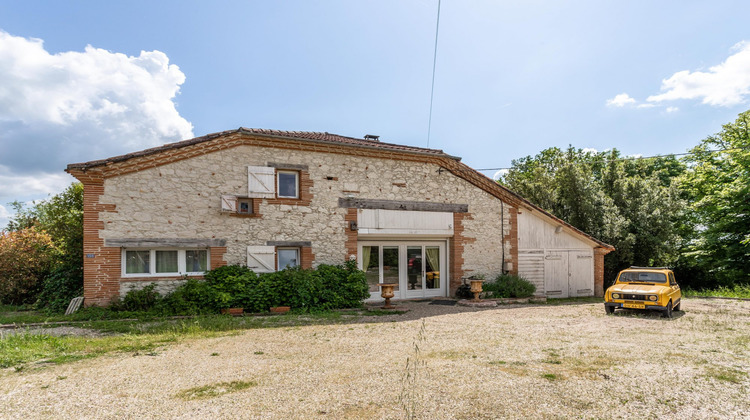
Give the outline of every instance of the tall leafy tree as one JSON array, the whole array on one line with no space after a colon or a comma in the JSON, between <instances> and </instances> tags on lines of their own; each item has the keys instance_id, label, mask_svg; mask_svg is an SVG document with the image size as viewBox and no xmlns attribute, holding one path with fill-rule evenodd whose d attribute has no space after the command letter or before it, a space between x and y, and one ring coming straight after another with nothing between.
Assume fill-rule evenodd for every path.
<instances>
[{"instance_id":1,"label":"tall leafy tree","mask_svg":"<svg viewBox=\"0 0 750 420\"><path fill-rule=\"evenodd\" d=\"M500 182L574 226L616 247L616 251L605 257L605 279L611 282L617 271L631 265L672 264L679 253L681 243L675 223L684 217L684 204L673 181L675 176L685 171L685 166L673 158L664 158L643 160L623 159L618 150L594 153L570 147L566 150L550 148L533 157L528 156L513 162L513 167Z\"/></svg>"},{"instance_id":2,"label":"tall leafy tree","mask_svg":"<svg viewBox=\"0 0 750 420\"><path fill-rule=\"evenodd\" d=\"M681 178L681 187L690 200L695 237L689 247L690 252L685 256L689 263L706 272L720 285L730 285L739 283L750 284L750 110L738 115L736 122L725 124L720 132L705 139L697 146L691 150L692 154L686 159L691 169Z\"/></svg>"}]
</instances>

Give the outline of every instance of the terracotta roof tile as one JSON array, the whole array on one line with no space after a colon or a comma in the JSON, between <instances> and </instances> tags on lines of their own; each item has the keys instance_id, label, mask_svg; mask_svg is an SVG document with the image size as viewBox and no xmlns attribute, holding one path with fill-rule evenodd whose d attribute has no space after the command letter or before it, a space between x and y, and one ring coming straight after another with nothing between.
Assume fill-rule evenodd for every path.
<instances>
[{"instance_id":1,"label":"terracotta roof tile","mask_svg":"<svg viewBox=\"0 0 750 420\"><path fill-rule=\"evenodd\" d=\"M369 140L345 136L324 132L286 131L242 127L236 130L229 130L181 141L118 156L86 162L69 164L67 169L86 169L139 157L146 156L164 151L188 146L212 140L216 138L235 133L256 135L266 137L275 137L326 143L335 143L355 147L364 147L410 153L447 157L457 160L461 159L447 154L441 150L402 145L374 140Z\"/></svg>"}]
</instances>

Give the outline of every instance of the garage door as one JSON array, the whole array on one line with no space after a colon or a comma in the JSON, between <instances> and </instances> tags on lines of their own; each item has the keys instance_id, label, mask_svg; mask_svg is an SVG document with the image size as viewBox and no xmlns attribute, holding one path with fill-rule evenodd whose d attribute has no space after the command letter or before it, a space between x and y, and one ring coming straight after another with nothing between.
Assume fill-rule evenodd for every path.
<instances>
[{"instance_id":1,"label":"garage door","mask_svg":"<svg viewBox=\"0 0 750 420\"><path fill-rule=\"evenodd\" d=\"M581 250L550 250L545 253L544 264L545 294L549 297L563 298L568 297L593 296L593 256L591 251Z\"/></svg>"}]
</instances>

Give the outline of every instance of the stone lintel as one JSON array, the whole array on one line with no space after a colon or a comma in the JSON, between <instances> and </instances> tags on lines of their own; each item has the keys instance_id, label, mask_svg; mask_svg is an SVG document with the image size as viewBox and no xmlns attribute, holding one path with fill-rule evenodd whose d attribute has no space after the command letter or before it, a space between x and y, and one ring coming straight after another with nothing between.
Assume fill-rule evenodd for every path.
<instances>
[{"instance_id":1,"label":"stone lintel","mask_svg":"<svg viewBox=\"0 0 750 420\"><path fill-rule=\"evenodd\" d=\"M306 171L309 169L308 165L298 164L292 164L272 162L268 162L266 166L272 167L278 169L282 169L299 170Z\"/></svg>"},{"instance_id":2,"label":"stone lintel","mask_svg":"<svg viewBox=\"0 0 750 420\"><path fill-rule=\"evenodd\" d=\"M199 248L210 247L221 247L226 246L226 239L203 239L199 238L195 239L171 238L145 238L141 239L127 238L123 239L104 239L104 246L109 247L121 247L144 248L159 248L176 247L180 248L191 247Z\"/></svg>"},{"instance_id":3,"label":"stone lintel","mask_svg":"<svg viewBox=\"0 0 750 420\"><path fill-rule=\"evenodd\" d=\"M396 200L365 199L361 198L339 198L338 203L339 207L344 208L371 209L394 210L439 212L468 213L468 204L437 203L433 202L404 201Z\"/></svg>"},{"instance_id":4,"label":"stone lintel","mask_svg":"<svg viewBox=\"0 0 750 420\"><path fill-rule=\"evenodd\" d=\"M266 244L267 246L288 247L311 247L311 241L267 241Z\"/></svg>"}]
</instances>

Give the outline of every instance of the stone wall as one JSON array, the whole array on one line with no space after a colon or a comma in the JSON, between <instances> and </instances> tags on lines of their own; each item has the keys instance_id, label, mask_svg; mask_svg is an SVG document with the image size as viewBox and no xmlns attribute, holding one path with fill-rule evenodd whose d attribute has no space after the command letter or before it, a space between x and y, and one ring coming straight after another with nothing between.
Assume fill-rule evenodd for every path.
<instances>
[{"instance_id":1,"label":"stone wall","mask_svg":"<svg viewBox=\"0 0 750 420\"><path fill-rule=\"evenodd\" d=\"M376 199L468 204L470 217L461 217L460 247L464 248L460 259L452 256L457 264L450 269L453 275L485 274L489 280L502 271L502 240L505 239L507 268L514 269L512 206L505 204L505 221L501 220L500 200L463 179L430 163L329 153L241 145L146 169L106 178L98 204L116 206L116 211L98 213L103 228L99 232L100 239L143 238L197 238L226 240L226 252L223 256L224 262L230 264L246 264L246 246L265 245L269 241L311 241L312 266L322 263L337 264L346 260L351 251L350 210L338 207L338 199L343 196ZM259 215L252 217L239 217L221 212L221 195L247 195L248 166L265 166L272 163L307 166L303 174L305 193L301 200L260 199L256 206Z\"/></svg>"}]
</instances>

